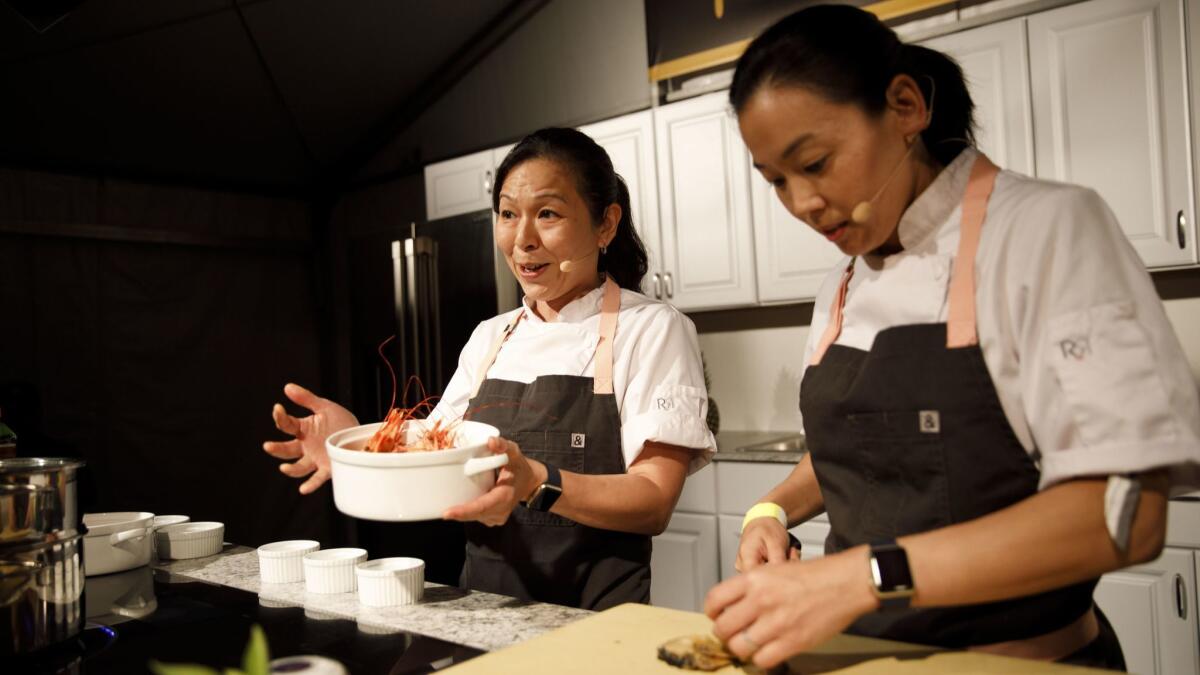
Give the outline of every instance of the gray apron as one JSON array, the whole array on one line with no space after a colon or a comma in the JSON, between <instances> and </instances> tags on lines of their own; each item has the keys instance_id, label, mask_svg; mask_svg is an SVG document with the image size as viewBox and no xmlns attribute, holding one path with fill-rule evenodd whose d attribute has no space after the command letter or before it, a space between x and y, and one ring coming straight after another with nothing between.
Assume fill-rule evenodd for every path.
<instances>
[{"instance_id":1,"label":"gray apron","mask_svg":"<svg viewBox=\"0 0 1200 675\"><path fill-rule=\"evenodd\" d=\"M548 512L534 511L518 505L505 525L494 527L468 522L466 558L460 583L465 587L524 599L599 610L627 602L649 602L651 537L589 527ZM524 314L522 310L499 336L481 367L465 418L497 426L502 437L516 442L525 456L554 465L565 471L581 474L618 474L626 471L621 445L621 423L612 385L612 346L620 303L620 289L610 278L605 284L601 309L600 338L595 355L595 378L564 375L541 376L529 383L484 378L502 345Z\"/></svg>"},{"instance_id":2,"label":"gray apron","mask_svg":"<svg viewBox=\"0 0 1200 675\"><path fill-rule=\"evenodd\" d=\"M998 169L982 154L975 161L964 200L961 238L950 284L948 323L896 326L879 332L869 352L834 344L841 327L843 303L854 263L847 268L831 311L829 325L801 383L801 408L813 465L831 525L827 553L969 521L1016 503L1038 492L1039 471L1014 434L1002 408L978 343L975 320L974 261L986 206ZM955 648L1027 639L1067 626L1091 610L1095 579L1036 595L977 605L875 612L859 619L849 632L896 640Z\"/></svg>"}]
</instances>

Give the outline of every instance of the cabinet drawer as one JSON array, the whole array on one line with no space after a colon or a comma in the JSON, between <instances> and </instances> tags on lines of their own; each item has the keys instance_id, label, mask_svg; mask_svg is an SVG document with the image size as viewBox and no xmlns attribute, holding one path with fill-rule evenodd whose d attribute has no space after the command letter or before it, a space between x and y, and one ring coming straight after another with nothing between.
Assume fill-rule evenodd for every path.
<instances>
[{"instance_id":1,"label":"cabinet drawer","mask_svg":"<svg viewBox=\"0 0 1200 675\"><path fill-rule=\"evenodd\" d=\"M1166 546L1193 548L1200 549L1200 493L1193 493L1168 501L1168 514L1166 540Z\"/></svg>"},{"instance_id":2,"label":"cabinet drawer","mask_svg":"<svg viewBox=\"0 0 1200 675\"><path fill-rule=\"evenodd\" d=\"M712 514L716 512L716 476L715 463L710 463L703 468L686 479L681 495L675 508L680 511Z\"/></svg>"},{"instance_id":3,"label":"cabinet drawer","mask_svg":"<svg viewBox=\"0 0 1200 675\"><path fill-rule=\"evenodd\" d=\"M717 506L720 513L740 516L788 476L794 468L793 464L781 463L726 462L718 462L716 470L717 492Z\"/></svg>"}]
</instances>

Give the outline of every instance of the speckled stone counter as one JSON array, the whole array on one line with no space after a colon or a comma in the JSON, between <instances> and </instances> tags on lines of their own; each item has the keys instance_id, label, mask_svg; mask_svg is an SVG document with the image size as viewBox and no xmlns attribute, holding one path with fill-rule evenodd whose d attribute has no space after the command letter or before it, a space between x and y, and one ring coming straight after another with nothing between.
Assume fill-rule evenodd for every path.
<instances>
[{"instance_id":1,"label":"speckled stone counter","mask_svg":"<svg viewBox=\"0 0 1200 675\"><path fill-rule=\"evenodd\" d=\"M796 432L780 431L748 431L733 430L719 432L716 437L718 447L712 461L765 462L795 464L804 456L805 450L790 451L768 450L752 450L753 446L799 436ZM799 447L803 447L802 439Z\"/></svg>"},{"instance_id":2,"label":"speckled stone counter","mask_svg":"<svg viewBox=\"0 0 1200 675\"><path fill-rule=\"evenodd\" d=\"M361 605L354 592L328 595L307 593L303 582L280 584L264 584L260 581L257 551L244 547L227 545L223 553L210 557L159 563L155 567L177 576L223 585L258 594L261 605L273 607L303 607L310 618L338 618L356 620L362 630L377 633L408 631L483 650L496 650L531 638L592 614L590 611L550 604L526 602L509 597L460 589L427 582L422 603L410 606L379 608Z\"/></svg>"}]
</instances>

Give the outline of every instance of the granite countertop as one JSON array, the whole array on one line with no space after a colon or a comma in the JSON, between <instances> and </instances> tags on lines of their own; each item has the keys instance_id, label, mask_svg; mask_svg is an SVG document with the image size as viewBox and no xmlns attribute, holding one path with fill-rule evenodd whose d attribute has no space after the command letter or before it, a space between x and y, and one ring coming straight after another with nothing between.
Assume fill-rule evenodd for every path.
<instances>
[{"instance_id":1,"label":"granite countertop","mask_svg":"<svg viewBox=\"0 0 1200 675\"><path fill-rule=\"evenodd\" d=\"M509 597L426 582L423 600L417 605L379 608L360 605L354 592L328 595L307 593L304 582L277 584L261 584L256 550L245 547L228 545L219 555L196 559L164 561L154 565L155 569L165 570L173 575L231 587L258 594L260 604L275 607L303 607L308 616L355 620L362 629L371 632L407 631L487 651L499 649L528 639L593 614L591 611L550 604L522 601Z\"/></svg>"},{"instance_id":2,"label":"granite countertop","mask_svg":"<svg viewBox=\"0 0 1200 675\"><path fill-rule=\"evenodd\" d=\"M719 432L716 436L718 448L712 459L716 461L769 462L796 464L806 453L804 449L803 435L793 431L754 431L731 430ZM782 440L795 440L798 450L780 450L754 449L755 446Z\"/></svg>"}]
</instances>

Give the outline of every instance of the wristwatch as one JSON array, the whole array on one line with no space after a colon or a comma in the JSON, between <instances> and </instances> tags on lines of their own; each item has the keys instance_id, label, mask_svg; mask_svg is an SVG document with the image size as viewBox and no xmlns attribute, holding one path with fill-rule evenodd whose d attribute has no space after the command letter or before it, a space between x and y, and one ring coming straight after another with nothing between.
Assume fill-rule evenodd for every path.
<instances>
[{"instance_id":1,"label":"wristwatch","mask_svg":"<svg viewBox=\"0 0 1200 675\"><path fill-rule=\"evenodd\" d=\"M562 493L562 484L560 471L553 465L543 462L547 470L547 479L537 487L524 503L527 508L537 511L548 512Z\"/></svg>"},{"instance_id":2,"label":"wristwatch","mask_svg":"<svg viewBox=\"0 0 1200 675\"><path fill-rule=\"evenodd\" d=\"M880 601L883 611L908 608L915 591L906 551L893 539L872 543L870 547L870 567L875 595Z\"/></svg>"}]
</instances>

